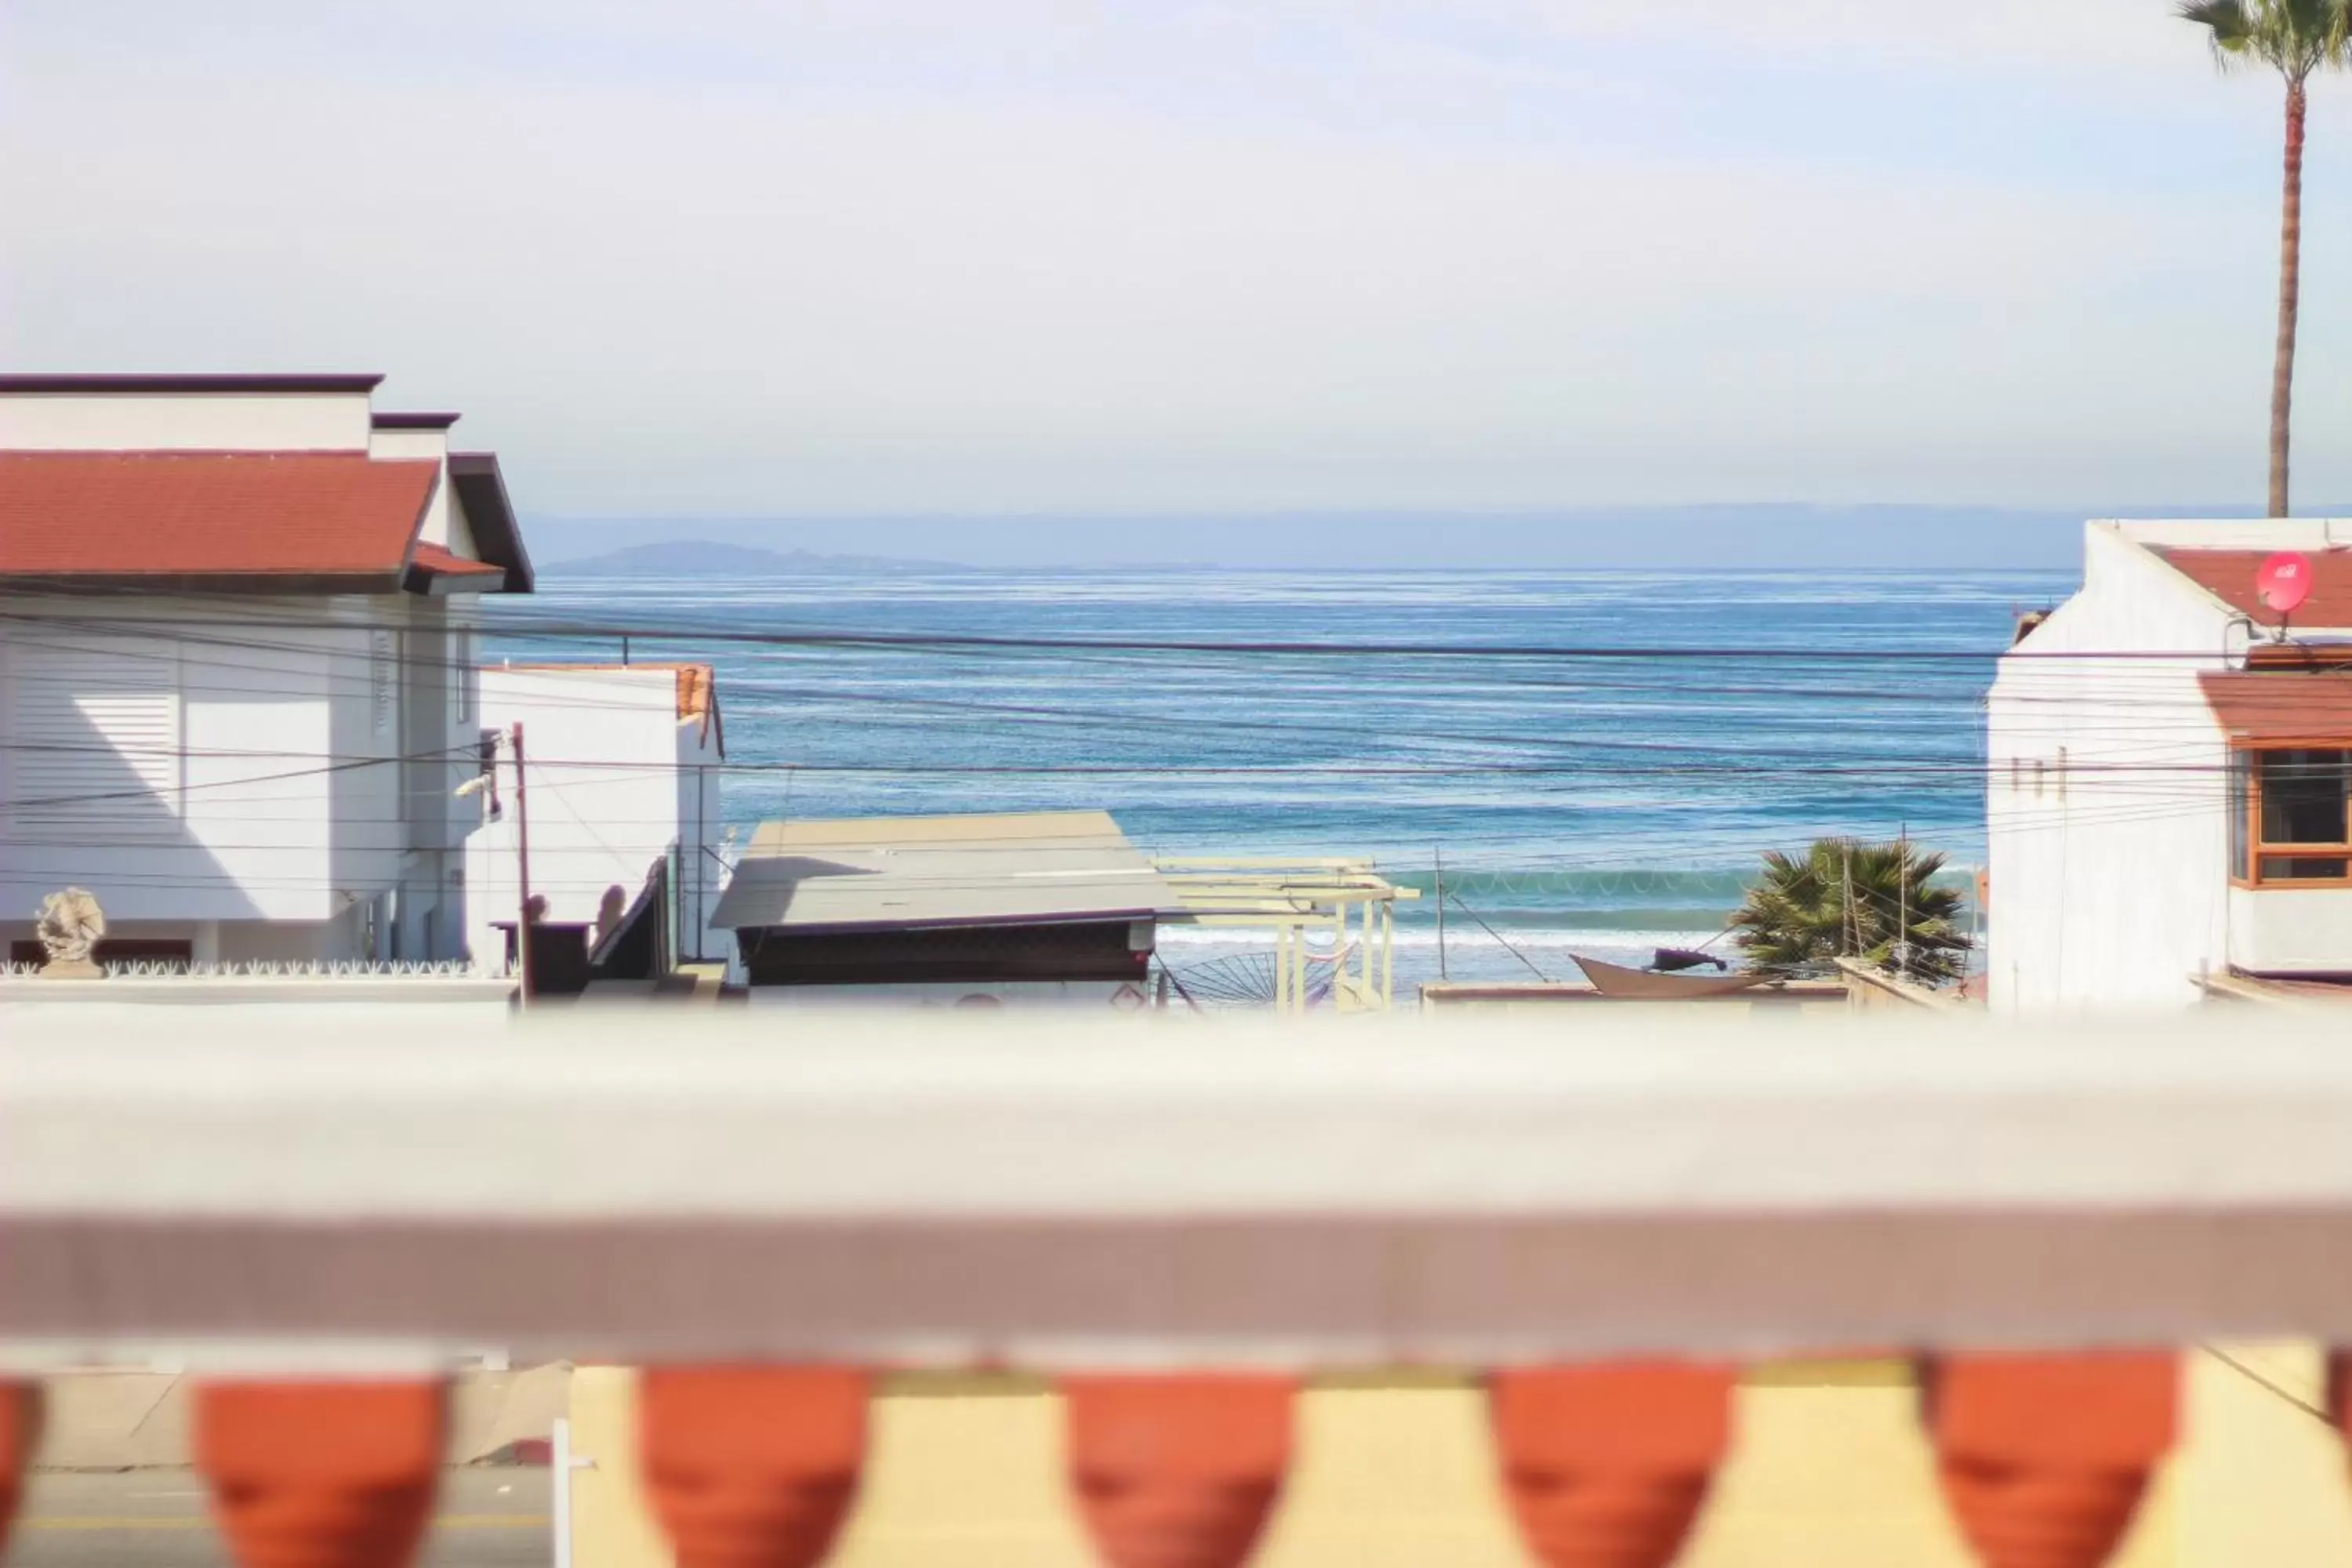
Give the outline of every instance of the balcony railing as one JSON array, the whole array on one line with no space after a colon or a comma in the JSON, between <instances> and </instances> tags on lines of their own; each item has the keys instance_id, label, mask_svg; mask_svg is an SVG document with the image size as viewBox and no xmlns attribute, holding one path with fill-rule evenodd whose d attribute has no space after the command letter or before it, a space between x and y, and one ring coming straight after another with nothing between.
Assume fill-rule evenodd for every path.
<instances>
[{"instance_id":1,"label":"balcony railing","mask_svg":"<svg viewBox=\"0 0 2352 1568\"><path fill-rule=\"evenodd\" d=\"M1340 1032L1166 1018L1147 1028L951 1018L572 1017L403 1028L397 1012L354 1011L349 1029L207 1031L198 1012L0 1045L0 1348L21 1374L110 1354L172 1354L201 1375L195 1437L242 1562L399 1563L430 1508L445 1369L477 1347L647 1364L635 1416L649 1497L684 1565L818 1563L856 1492L874 1369L1020 1367L1059 1379L1077 1509L1112 1564L1238 1564L1279 1504L1302 1374L1398 1364L1482 1367L1503 1487L1528 1546L1549 1564L1663 1564L1673 1558L1727 1449L1738 1364L1759 1357L1874 1347L1918 1361L1944 1490L1963 1534L1988 1568L2099 1563L2120 1538L2178 1427L2175 1351L2213 1338L2285 1335L2352 1346L2352 1056L2286 1018L2246 1037L2136 1026L2011 1036L1969 1020L1740 1022L1658 1009L1557 1029L1478 1016Z\"/></svg>"}]
</instances>

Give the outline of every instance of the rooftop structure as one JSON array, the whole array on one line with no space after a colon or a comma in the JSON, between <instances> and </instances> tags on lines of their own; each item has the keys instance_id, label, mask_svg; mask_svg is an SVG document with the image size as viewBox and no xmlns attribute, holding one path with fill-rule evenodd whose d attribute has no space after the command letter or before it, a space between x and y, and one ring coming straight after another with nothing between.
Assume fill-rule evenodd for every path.
<instances>
[{"instance_id":1,"label":"rooftop structure","mask_svg":"<svg viewBox=\"0 0 2352 1568\"><path fill-rule=\"evenodd\" d=\"M1186 913L1182 901L1106 812L1078 812L798 820L764 823L753 835L711 917L714 927L735 931L741 963L756 995L782 1000L782 988L824 987L830 1000L859 991L905 999L1096 999L1142 1006L1158 921Z\"/></svg>"},{"instance_id":2,"label":"rooftop structure","mask_svg":"<svg viewBox=\"0 0 2352 1568\"><path fill-rule=\"evenodd\" d=\"M1397 886L1380 874L1371 860L1355 858L1188 857L1161 857L1156 863L1181 899L1193 925L1270 931L1274 938L1273 994L1263 999L1279 1012L1303 1012L1320 996L1339 1012L1383 1011L1393 1005L1394 905L1420 897L1417 889Z\"/></svg>"},{"instance_id":3,"label":"rooftop structure","mask_svg":"<svg viewBox=\"0 0 2352 1568\"><path fill-rule=\"evenodd\" d=\"M1183 910L1149 859L1129 842L1108 812L1066 812L771 821L757 828L714 917L722 927L814 932L1151 920Z\"/></svg>"},{"instance_id":4,"label":"rooftop structure","mask_svg":"<svg viewBox=\"0 0 2352 1568\"><path fill-rule=\"evenodd\" d=\"M722 879L724 735L714 671L707 663L499 664L480 671L481 722L494 751L478 798L484 824L468 843L466 871L477 925L473 945L486 959L510 954L520 913L523 815L528 809L535 992L542 996L583 990L594 981L656 981L681 964L723 959L723 942L709 924ZM523 734L522 778L518 781L512 738Z\"/></svg>"},{"instance_id":5,"label":"rooftop structure","mask_svg":"<svg viewBox=\"0 0 2352 1568\"><path fill-rule=\"evenodd\" d=\"M2287 518L2257 521L2108 521L2087 526L2083 589L2045 618L2023 626L1988 697L1988 987L1997 1011L2185 1006L2208 996L2215 975L2325 984L2352 975L2352 522ZM2266 561L2293 552L2309 570L2309 596L2287 615L2272 608L2258 585Z\"/></svg>"},{"instance_id":6,"label":"rooftop structure","mask_svg":"<svg viewBox=\"0 0 2352 1568\"><path fill-rule=\"evenodd\" d=\"M190 964L451 963L468 952L460 847L478 812L450 798L479 745L472 665L479 596L531 591L533 574L495 455L449 451L450 415L406 416L373 408L376 375L0 375L0 934L14 963L41 961L26 915L50 892L75 886L94 893L109 921L100 957Z\"/></svg>"}]
</instances>

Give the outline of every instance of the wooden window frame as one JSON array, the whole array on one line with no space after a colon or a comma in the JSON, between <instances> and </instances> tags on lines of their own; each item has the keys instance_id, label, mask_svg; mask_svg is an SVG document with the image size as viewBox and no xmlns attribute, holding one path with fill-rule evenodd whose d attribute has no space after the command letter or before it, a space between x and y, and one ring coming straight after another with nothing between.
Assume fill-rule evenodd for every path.
<instances>
[{"instance_id":1,"label":"wooden window frame","mask_svg":"<svg viewBox=\"0 0 2352 1568\"><path fill-rule=\"evenodd\" d=\"M2243 825L2248 850L2245 872L2242 875L2231 866L2231 886L2253 889L2352 889L2352 803L2347 803L2347 831L2345 843L2269 843L2262 833L2262 774L2265 753L2302 750L2328 750L2352 752L2352 738L2339 736L2232 742L2232 761L2239 752L2252 757L2242 809L2247 816ZM2335 858L2347 860L2347 875L2335 878L2298 878L2265 877L2262 871L2264 859L2281 858Z\"/></svg>"}]
</instances>

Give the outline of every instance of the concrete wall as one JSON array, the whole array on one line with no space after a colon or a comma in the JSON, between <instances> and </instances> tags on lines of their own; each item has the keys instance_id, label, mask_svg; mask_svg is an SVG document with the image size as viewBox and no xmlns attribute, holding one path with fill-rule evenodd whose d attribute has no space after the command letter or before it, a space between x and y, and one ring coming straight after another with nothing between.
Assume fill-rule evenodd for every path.
<instances>
[{"instance_id":1,"label":"concrete wall","mask_svg":"<svg viewBox=\"0 0 2352 1568\"><path fill-rule=\"evenodd\" d=\"M2021 645L2029 658L2006 658L1988 699L1988 980L1990 1006L2003 1013L2187 1007L2200 999L2192 976L2225 963L2229 884L2226 741L2196 685L2199 669L2221 668L2229 611L2109 523L2086 530L2084 586ZM2212 653L2211 658L2142 660L2051 656L2136 649Z\"/></svg>"},{"instance_id":2,"label":"concrete wall","mask_svg":"<svg viewBox=\"0 0 2352 1568\"><path fill-rule=\"evenodd\" d=\"M636 897L652 866L683 844L681 879L709 889L716 863L698 852L697 833L712 844L722 830L716 728L706 738L699 720L679 720L675 669L648 668L488 668L480 673L480 726L501 731L521 721L527 756L532 892L546 899L548 921L595 923L616 889L624 906ZM517 904L517 825L512 771L502 762L499 786L503 814L468 842L465 866L475 952L498 952L502 942L488 922L512 920ZM701 944L715 959L723 951L718 939L705 936ZM679 948L692 953L695 936L681 932ZM715 888L703 901L715 905Z\"/></svg>"},{"instance_id":3,"label":"concrete wall","mask_svg":"<svg viewBox=\"0 0 2352 1568\"><path fill-rule=\"evenodd\" d=\"M2229 962L2252 973L2339 973L2352 971L2352 889L2232 888L2229 895L2228 954Z\"/></svg>"},{"instance_id":4,"label":"concrete wall","mask_svg":"<svg viewBox=\"0 0 2352 1568\"><path fill-rule=\"evenodd\" d=\"M1739 1391L1735 1447L1677 1568L1973 1568L1942 1500L1906 1366L1888 1362L1759 1366ZM1277 1514L1252 1563L1256 1568L1527 1568L1501 1500L1481 1392L1465 1377L1408 1373L1319 1379L1300 1404L1297 1458ZM929 1375L888 1379L876 1404L863 1495L827 1568L1090 1568L1097 1562L1064 1489L1060 1405L1043 1380ZM2249 1373L2202 1352L2184 1358L2187 1433L2110 1568L2319 1568L2352 1561L2352 1499L2340 1440L2294 1400L2311 1393L2319 1358L2308 1346L2224 1348ZM575 1537L579 1568L667 1568L672 1558L644 1507L635 1445L633 1373L585 1367L573 1375L572 1411L578 1449L596 1462L577 1479Z\"/></svg>"},{"instance_id":5,"label":"concrete wall","mask_svg":"<svg viewBox=\"0 0 2352 1568\"><path fill-rule=\"evenodd\" d=\"M1849 1005L1857 1010L1893 1010L1898 1012L1957 1012L1970 1006L1957 987L1931 987L1889 973L1876 966L1848 958L1839 958L1835 963L1845 980Z\"/></svg>"},{"instance_id":6,"label":"concrete wall","mask_svg":"<svg viewBox=\"0 0 2352 1568\"><path fill-rule=\"evenodd\" d=\"M371 406L367 391L343 393L173 394L123 392L62 395L0 394L0 449L251 451L330 450L364 452L371 447Z\"/></svg>"},{"instance_id":7,"label":"concrete wall","mask_svg":"<svg viewBox=\"0 0 2352 1568\"><path fill-rule=\"evenodd\" d=\"M2315 1345L2288 1342L2222 1345L2189 1357L2186 1370L2186 1436L2172 1465L2173 1563L2181 1568L2333 1568L2352 1561L2352 1489L2347 1489L2345 1444L2316 1412L2326 1406L2324 1356Z\"/></svg>"}]
</instances>

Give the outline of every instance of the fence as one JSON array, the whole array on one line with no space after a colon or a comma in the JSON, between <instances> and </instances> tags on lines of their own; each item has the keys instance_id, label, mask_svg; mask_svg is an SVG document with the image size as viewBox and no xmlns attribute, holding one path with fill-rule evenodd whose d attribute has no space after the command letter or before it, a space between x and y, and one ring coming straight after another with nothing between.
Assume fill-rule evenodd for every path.
<instances>
[{"instance_id":1,"label":"fence","mask_svg":"<svg viewBox=\"0 0 2352 1568\"><path fill-rule=\"evenodd\" d=\"M20 1373L107 1355L173 1354L204 1381L196 1420L234 1551L263 1561L268 1531L328 1531L354 1487L394 1530L429 1508L440 1377L474 1345L651 1363L625 1422L648 1478L645 1499L689 1568L750 1531L771 1563L814 1563L845 1515L866 1449L873 1369L1016 1369L1060 1391L1077 1515L1109 1560L1231 1568L1277 1510L1305 1378L1407 1366L1463 1368L1523 1539L1546 1562L1666 1562L1727 1458L1739 1363L1864 1348L1924 1368L1924 1426L1958 1531L1987 1566L2096 1564L2124 1538L2180 1428L2181 1351L2213 1340L2274 1336L2352 1346L2352 1067L2334 1033L2287 1015L2253 1039L2203 1020L2015 1035L1965 1016L1925 1031L1893 1016L1743 1025L1695 1011L1578 1030L1462 1016L1327 1029L1160 1021L1143 1035L1083 1021L811 1016L786 1049L751 1019L539 1016L414 1030L392 1010L358 1010L331 1036L181 1015L167 1032L113 1018L0 1047L0 1110L10 1133L0 1208L0 1352ZM374 1470L342 1477L336 1434L364 1427ZM2340 1409L2316 1383L2294 1415L2315 1435ZM1630 1557L1579 1555L1628 1531L1648 1544ZM590 1453L636 1473L609 1423ZM2294 1487L2343 1489L2341 1476L2298 1468ZM240 1517L233 1500L276 1498L268 1519ZM1192 1544L1150 1556L1154 1531Z\"/></svg>"}]
</instances>

